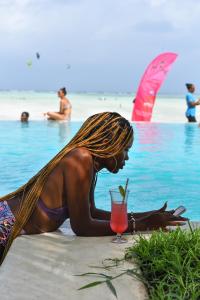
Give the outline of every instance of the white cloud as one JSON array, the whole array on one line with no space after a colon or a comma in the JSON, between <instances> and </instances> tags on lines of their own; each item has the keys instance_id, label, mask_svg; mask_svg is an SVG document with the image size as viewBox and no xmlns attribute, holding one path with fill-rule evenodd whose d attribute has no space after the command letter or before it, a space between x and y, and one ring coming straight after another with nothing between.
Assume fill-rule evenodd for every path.
<instances>
[{"instance_id":1,"label":"white cloud","mask_svg":"<svg viewBox=\"0 0 200 300\"><path fill-rule=\"evenodd\" d=\"M12 58L13 68L22 60L26 61L35 51L40 51L42 55L41 64L59 73L58 67L65 63L71 63L77 67L78 74L74 74L74 80L81 81L81 74L84 74L86 69L95 73L98 78L103 74L103 67L115 77L119 68L127 68L131 65L135 73L141 74L144 67L152 57L163 51L172 51L179 52L182 57L192 55L198 60L199 41L198 41L200 6L200 2L193 0L176 0L172 1L160 0L56 0L0 0L0 34L1 38L0 63L8 61ZM46 72L44 76L51 76ZM70 72L73 73L73 67Z\"/></svg>"},{"instance_id":2,"label":"white cloud","mask_svg":"<svg viewBox=\"0 0 200 300\"><path fill-rule=\"evenodd\" d=\"M114 40L121 39L123 40L123 36L127 37L133 35L134 29L138 29L137 25L143 23L143 31L145 31L145 22L147 25L147 33L148 31L148 24L151 22L157 23L164 22L175 29L180 30L189 30L199 23L200 7L200 3L195 3L195 9L192 9L192 1L141 0L129 0L125 1L119 0L106 0L102 1L96 0L69 1L33 0L12 0L4 1L0 1L0 33L6 35L17 36L26 38L26 34L33 34L32 38L36 39L43 36L45 38L65 35L68 39L69 37L73 43L77 44L79 39L81 42L84 38L105 41L110 39ZM161 27L160 32L163 32Z\"/></svg>"}]
</instances>

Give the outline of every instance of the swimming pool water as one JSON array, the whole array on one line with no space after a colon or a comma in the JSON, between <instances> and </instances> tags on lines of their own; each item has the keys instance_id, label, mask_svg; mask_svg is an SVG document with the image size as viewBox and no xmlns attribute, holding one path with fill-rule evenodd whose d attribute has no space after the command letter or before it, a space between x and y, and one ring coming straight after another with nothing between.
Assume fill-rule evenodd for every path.
<instances>
[{"instance_id":1,"label":"swimming pool water","mask_svg":"<svg viewBox=\"0 0 200 300\"><path fill-rule=\"evenodd\" d=\"M169 208L174 208L180 205L185 205L187 209L186 215L193 220L200 220L200 166L199 162L200 148L200 128L195 124L171 124L143 123L141 124L134 124L135 138L134 144L129 154L129 160L123 170L116 174L111 174L104 170L99 173L95 196L97 207L106 209L110 209L110 204L109 189L125 183L127 176L130 180L129 188L130 190L128 205L129 210L140 211L150 210L159 208L166 201L168 201ZM24 124L17 121L0 121L0 196L13 191L23 184L45 165L70 139L81 126L81 122L64 123L60 123L45 121L43 122L37 121Z\"/></svg>"}]
</instances>

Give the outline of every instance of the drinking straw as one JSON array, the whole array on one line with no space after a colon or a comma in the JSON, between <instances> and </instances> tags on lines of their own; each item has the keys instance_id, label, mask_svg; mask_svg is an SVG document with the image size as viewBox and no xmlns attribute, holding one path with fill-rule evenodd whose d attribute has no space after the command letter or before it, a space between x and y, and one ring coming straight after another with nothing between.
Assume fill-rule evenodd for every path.
<instances>
[{"instance_id":1,"label":"drinking straw","mask_svg":"<svg viewBox=\"0 0 200 300\"><path fill-rule=\"evenodd\" d=\"M126 195L127 190L129 181L129 178L127 178L125 188L124 192L125 190L123 201L124 202Z\"/></svg>"}]
</instances>

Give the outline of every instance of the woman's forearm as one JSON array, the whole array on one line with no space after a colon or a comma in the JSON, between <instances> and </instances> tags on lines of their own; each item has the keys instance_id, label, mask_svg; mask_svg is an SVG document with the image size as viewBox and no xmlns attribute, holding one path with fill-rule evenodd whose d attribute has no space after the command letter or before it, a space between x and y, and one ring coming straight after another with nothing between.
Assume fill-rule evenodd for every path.
<instances>
[{"instance_id":1,"label":"woman's forearm","mask_svg":"<svg viewBox=\"0 0 200 300\"><path fill-rule=\"evenodd\" d=\"M117 234L115 233L117 232L113 232L110 226L110 221L106 220L95 219L91 218L87 223L88 224L83 224L78 228L72 228L75 233L79 236L109 236ZM135 226L131 220L128 220L128 227L126 231L124 232L128 233L132 233L135 231L145 231L147 228L145 221L141 220L136 220L135 224Z\"/></svg>"},{"instance_id":2,"label":"woman's forearm","mask_svg":"<svg viewBox=\"0 0 200 300\"><path fill-rule=\"evenodd\" d=\"M91 212L91 214L94 219L105 220L110 220L111 216L111 212L100 209L94 208Z\"/></svg>"},{"instance_id":3,"label":"woman's forearm","mask_svg":"<svg viewBox=\"0 0 200 300\"><path fill-rule=\"evenodd\" d=\"M157 211L155 210L151 210L153 211L142 212L136 213L138 212L133 212L133 217L136 219L145 217L152 214L153 213ZM130 220L131 214L131 213L128 213L128 217Z\"/></svg>"},{"instance_id":4,"label":"woman's forearm","mask_svg":"<svg viewBox=\"0 0 200 300\"><path fill-rule=\"evenodd\" d=\"M110 223L109 221L105 220L93 219L93 218L87 221L87 223L81 224L80 224L77 229L72 226L72 230L74 231L76 235L81 236L105 236L114 235L115 233L111 230Z\"/></svg>"},{"instance_id":5,"label":"woman's forearm","mask_svg":"<svg viewBox=\"0 0 200 300\"><path fill-rule=\"evenodd\" d=\"M75 233L79 236L109 236L117 234L115 233L117 232L113 232L110 226L110 222L106 220L91 219L87 224L80 226L80 228L78 229L72 228ZM145 231L146 229L146 227L145 222L138 220L137 219L135 226L135 231ZM128 227L126 231L124 232L129 233L133 233L134 229L133 224L133 222L129 220L128 223Z\"/></svg>"},{"instance_id":6,"label":"woman's forearm","mask_svg":"<svg viewBox=\"0 0 200 300\"><path fill-rule=\"evenodd\" d=\"M91 213L93 218L101 220L110 220L111 216L111 212L99 209L97 209L95 208ZM145 217L155 212L157 210L151 210L153 211L141 212L137 213L133 213L133 217L136 219ZM128 213L128 219L132 218L131 217L131 213Z\"/></svg>"}]
</instances>

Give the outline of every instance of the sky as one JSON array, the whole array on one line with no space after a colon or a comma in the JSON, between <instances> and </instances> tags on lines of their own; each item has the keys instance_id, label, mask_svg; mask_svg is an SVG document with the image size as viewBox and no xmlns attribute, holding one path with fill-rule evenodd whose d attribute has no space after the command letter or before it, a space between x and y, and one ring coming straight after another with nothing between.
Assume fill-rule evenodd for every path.
<instances>
[{"instance_id":1,"label":"sky","mask_svg":"<svg viewBox=\"0 0 200 300\"><path fill-rule=\"evenodd\" d=\"M178 54L178 58L172 67L160 91L161 94L181 94L185 92L185 82L194 82L200 94L200 1L193 0L64 0L0 0L0 89L33 90L56 90L65 85L69 91L76 92L135 92L147 65L159 54L163 52L174 52ZM28 60L32 60L32 67L27 66ZM36 59L36 52L40 52L40 59Z\"/></svg>"}]
</instances>

